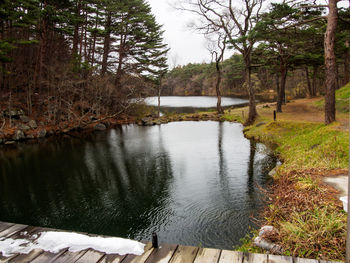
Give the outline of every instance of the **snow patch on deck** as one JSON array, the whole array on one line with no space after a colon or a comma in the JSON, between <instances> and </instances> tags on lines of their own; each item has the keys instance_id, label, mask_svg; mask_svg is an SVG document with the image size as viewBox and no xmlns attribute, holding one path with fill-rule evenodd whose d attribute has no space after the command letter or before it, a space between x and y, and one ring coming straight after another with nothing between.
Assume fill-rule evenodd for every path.
<instances>
[{"instance_id":1,"label":"snow patch on deck","mask_svg":"<svg viewBox=\"0 0 350 263\"><path fill-rule=\"evenodd\" d=\"M34 241L29 239L0 239L0 252L2 252L3 256L8 257L18 253L23 254L27 254L36 249L41 249L48 252L57 253L63 249L67 249L72 252L78 252L90 248L103 253L124 255L129 254L139 255L143 254L145 245L139 242L127 239L112 237L93 237L81 234L66 232L57 232L51 231L49 232L42 232L37 240Z\"/></svg>"}]
</instances>

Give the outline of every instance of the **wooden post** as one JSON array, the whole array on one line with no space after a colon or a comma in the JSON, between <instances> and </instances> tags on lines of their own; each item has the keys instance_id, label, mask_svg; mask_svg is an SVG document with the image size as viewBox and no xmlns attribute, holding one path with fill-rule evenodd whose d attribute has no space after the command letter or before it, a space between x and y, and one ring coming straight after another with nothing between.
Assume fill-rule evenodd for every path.
<instances>
[{"instance_id":1,"label":"wooden post","mask_svg":"<svg viewBox=\"0 0 350 263\"><path fill-rule=\"evenodd\" d=\"M152 247L154 248L158 248L158 238L156 233L153 233L152 236Z\"/></svg>"},{"instance_id":2,"label":"wooden post","mask_svg":"<svg viewBox=\"0 0 350 263\"><path fill-rule=\"evenodd\" d=\"M276 110L275 109L273 113L274 121L276 121L276 116L277 118L276 114Z\"/></svg>"},{"instance_id":3,"label":"wooden post","mask_svg":"<svg viewBox=\"0 0 350 263\"><path fill-rule=\"evenodd\" d=\"M242 109L242 121L244 121L244 111Z\"/></svg>"}]
</instances>

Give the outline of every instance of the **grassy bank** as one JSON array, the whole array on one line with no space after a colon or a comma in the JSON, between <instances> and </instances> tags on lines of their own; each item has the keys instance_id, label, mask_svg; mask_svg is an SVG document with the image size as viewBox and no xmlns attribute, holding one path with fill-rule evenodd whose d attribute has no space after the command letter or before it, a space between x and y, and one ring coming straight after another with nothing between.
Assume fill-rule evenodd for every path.
<instances>
[{"instance_id":1,"label":"grassy bank","mask_svg":"<svg viewBox=\"0 0 350 263\"><path fill-rule=\"evenodd\" d=\"M290 121L278 121L247 127L244 132L246 136L270 145L274 148L276 153L283 162L282 166L278 168L276 175L274 176L275 182L270 192L270 203L263 214L263 224L275 226L279 231L277 236L271 237L271 241L278 243L283 247L286 255L331 260L344 260L345 256L346 222L346 214L341 208L341 204L338 198L336 190L324 184L322 178L325 176L339 174L347 172L349 153L349 132L338 129L339 123L328 126L322 124L314 123ZM246 242L241 249L245 251L256 251L252 243Z\"/></svg>"},{"instance_id":2,"label":"grassy bank","mask_svg":"<svg viewBox=\"0 0 350 263\"><path fill-rule=\"evenodd\" d=\"M336 108L338 112L348 113L349 112L350 94L350 81L349 83L338 90L336 92ZM325 103L324 99L322 99L320 100L315 102L315 106L321 109L323 109Z\"/></svg>"}]
</instances>

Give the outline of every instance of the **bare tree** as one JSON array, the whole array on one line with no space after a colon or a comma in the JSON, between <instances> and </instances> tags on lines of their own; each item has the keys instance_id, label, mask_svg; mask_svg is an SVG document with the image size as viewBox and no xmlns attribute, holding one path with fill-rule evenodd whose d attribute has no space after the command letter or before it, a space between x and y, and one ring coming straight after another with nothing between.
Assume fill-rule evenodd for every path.
<instances>
[{"instance_id":1,"label":"bare tree","mask_svg":"<svg viewBox=\"0 0 350 263\"><path fill-rule=\"evenodd\" d=\"M215 40L208 38L209 43L207 48L210 52L212 56L212 60L215 60L216 72L217 77L216 81L216 85L217 105L217 111L220 115L221 114L225 113L221 105L221 90L220 88L222 76L222 68L220 64L223 60L224 54L226 47L227 38L227 34L224 32L216 31L215 34L216 40Z\"/></svg>"},{"instance_id":2,"label":"bare tree","mask_svg":"<svg viewBox=\"0 0 350 263\"><path fill-rule=\"evenodd\" d=\"M229 0L184 0L176 8L180 10L188 11L198 15L201 19L197 27L200 30L209 30L215 28L219 28L226 32L229 41L233 48L241 53L243 57L245 68L245 81L249 97L249 115L245 125L253 124L257 116L255 97L255 91L251 81L251 55L255 41L251 36L250 33L256 22L259 16L264 0L241 0L237 1Z\"/></svg>"}]
</instances>

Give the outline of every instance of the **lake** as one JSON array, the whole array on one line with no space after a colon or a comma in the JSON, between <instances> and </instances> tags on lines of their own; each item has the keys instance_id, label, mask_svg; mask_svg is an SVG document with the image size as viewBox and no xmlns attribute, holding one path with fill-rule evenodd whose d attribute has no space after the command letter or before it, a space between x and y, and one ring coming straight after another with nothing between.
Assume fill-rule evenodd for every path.
<instances>
[{"instance_id":1,"label":"lake","mask_svg":"<svg viewBox=\"0 0 350 263\"><path fill-rule=\"evenodd\" d=\"M213 122L176 122L158 126L144 127L133 125L127 125L104 132L93 133L82 138L65 137L34 144L18 144L14 146L0 148L0 221L5 221L123 237L139 240L150 240L152 233L157 232L161 242L208 247L232 249L254 224L252 218L258 214L264 206L263 195L259 189L269 186L267 174L276 164L276 159L264 145L250 141L243 137L241 124Z\"/></svg>"},{"instance_id":2,"label":"lake","mask_svg":"<svg viewBox=\"0 0 350 263\"><path fill-rule=\"evenodd\" d=\"M162 111L176 112L183 113L192 113L198 110L203 110L207 109L207 110L211 109L216 108L217 102L217 97L213 96L161 96L161 105ZM238 98L230 97L222 97L222 102L221 104L224 108L236 106L235 107L244 105L248 103L248 100ZM145 99L146 105L153 106L158 106L158 97L149 97Z\"/></svg>"}]
</instances>

